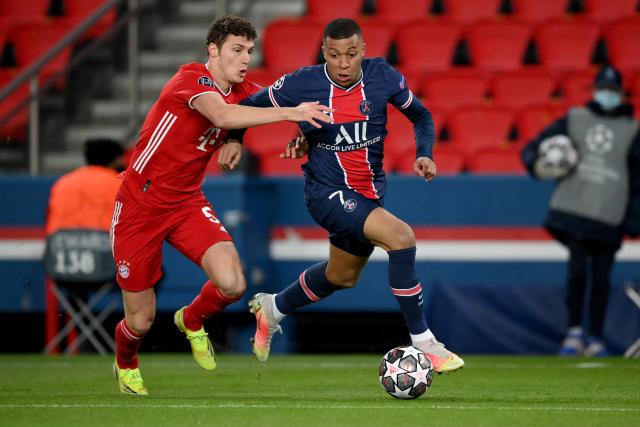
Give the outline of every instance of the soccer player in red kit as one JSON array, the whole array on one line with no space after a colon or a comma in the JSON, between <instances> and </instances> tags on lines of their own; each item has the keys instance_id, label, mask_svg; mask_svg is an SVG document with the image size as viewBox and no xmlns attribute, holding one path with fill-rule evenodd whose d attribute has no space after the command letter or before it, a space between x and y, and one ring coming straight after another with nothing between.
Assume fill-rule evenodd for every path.
<instances>
[{"instance_id":1,"label":"soccer player in red kit","mask_svg":"<svg viewBox=\"0 0 640 427\"><path fill-rule=\"evenodd\" d=\"M209 278L191 304L177 311L173 320L190 342L194 358L203 369L213 370L216 366L214 351L203 325L203 321L243 296L246 286L239 257L229 235L200 189L207 165L213 153L221 148L218 161L221 167L234 168L240 159L241 147L239 143L225 144L227 129L241 128L285 120L305 122L320 128L320 122L329 122L328 108L315 103L303 103L293 108L275 108L265 109L234 105L261 88L245 79L256 36L255 28L243 17L223 16L212 23L207 35L208 62L184 64L165 86L147 115L128 169L116 200L111 229L111 241L119 285L122 289L125 317L116 327L116 358L114 370L121 392L136 395L148 395L139 371L137 353L141 340L151 327L155 314L155 294L153 286L161 277L161 248L165 240L202 268Z\"/></svg>"}]
</instances>

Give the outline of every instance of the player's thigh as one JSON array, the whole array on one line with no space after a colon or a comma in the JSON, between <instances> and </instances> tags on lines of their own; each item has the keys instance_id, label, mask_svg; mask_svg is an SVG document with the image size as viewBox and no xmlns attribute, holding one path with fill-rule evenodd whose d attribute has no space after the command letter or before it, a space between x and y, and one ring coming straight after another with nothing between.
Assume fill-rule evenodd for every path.
<instances>
[{"instance_id":1,"label":"player's thigh","mask_svg":"<svg viewBox=\"0 0 640 427\"><path fill-rule=\"evenodd\" d=\"M381 206L381 201L369 199L353 191L343 189L313 200L307 203L307 209L314 220L328 232L331 244L351 255L362 257L367 257L373 252L373 246L364 235L364 225L370 212Z\"/></svg>"},{"instance_id":2,"label":"player's thigh","mask_svg":"<svg viewBox=\"0 0 640 427\"><path fill-rule=\"evenodd\" d=\"M215 285L219 287L225 295L230 296L244 293L245 286L240 259L230 236L206 199L202 197L187 206L184 210L179 224L167 238L168 242L193 262L202 268Z\"/></svg>"},{"instance_id":3,"label":"player's thigh","mask_svg":"<svg viewBox=\"0 0 640 427\"><path fill-rule=\"evenodd\" d=\"M215 244L207 249L202 259L202 268L213 283L218 286L223 294L230 297L239 297L243 295L246 289L246 285L242 268L241 260L233 242L229 241L222 241Z\"/></svg>"},{"instance_id":4,"label":"player's thigh","mask_svg":"<svg viewBox=\"0 0 640 427\"><path fill-rule=\"evenodd\" d=\"M230 242L232 239L219 219L209 202L203 197L198 197L187 204L176 213L176 221L177 225L167 237L167 241L179 251L197 265L202 267L202 259L206 251L215 244L219 242Z\"/></svg>"},{"instance_id":5,"label":"player's thigh","mask_svg":"<svg viewBox=\"0 0 640 427\"><path fill-rule=\"evenodd\" d=\"M330 246L330 254L326 272L327 279L334 285L344 287L354 287L358 280L362 271L368 260L369 256L360 256L354 255L332 244Z\"/></svg>"},{"instance_id":6,"label":"player's thigh","mask_svg":"<svg viewBox=\"0 0 640 427\"><path fill-rule=\"evenodd\" d=\"M162 276L161 266L162 260L162 243L171 226L166 215L153 212L127 201L116 201L116 214L113 219L111 231L111 239L113 254L117 272L116 277L117 282L124 291L137 292L153 287Z\"/></svg>"},{"instance_id":7,"label":"player's thigh","mask_svg":"<svg viewBox=\"0 0 640 427\"><path fill-rule=\"evenodd\" d=\"M415 236L410 226L383 208L377 208L370 213L365 222L364 227L364 233L367 239L375 245L387 250L396 250L409 248L415 246Z\"/></svg>"},{"instance_id":8,"label":"player's thigh","mask_svg":"<svg viewBox=\"0 0 640 427\"><path fill-rule=\"evenodd\" d=\"M155 292L153 287L145 290L137 292L130 292L123 289L122 292L126 323L137 333L146 333L151 326L155 317L156 309L156 303Z\"/></svg>"}]
</instances>

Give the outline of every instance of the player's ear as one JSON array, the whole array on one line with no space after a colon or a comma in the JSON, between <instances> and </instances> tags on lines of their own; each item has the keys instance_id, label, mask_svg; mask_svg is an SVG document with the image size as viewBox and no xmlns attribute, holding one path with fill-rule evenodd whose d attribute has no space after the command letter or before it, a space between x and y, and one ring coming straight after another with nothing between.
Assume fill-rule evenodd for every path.
<instances>
[{"instance_id":1,"label":"player's ear","mask_svg":"<svg viewBox=\"0 0 640 427\"><path fill-rule=\"evenodd\" d=\"M209 56L215 58L219 56L219 52L218 47L214 44L216 43L209 43L208 48L208 52Z\"/></svg>"}]
</instances>

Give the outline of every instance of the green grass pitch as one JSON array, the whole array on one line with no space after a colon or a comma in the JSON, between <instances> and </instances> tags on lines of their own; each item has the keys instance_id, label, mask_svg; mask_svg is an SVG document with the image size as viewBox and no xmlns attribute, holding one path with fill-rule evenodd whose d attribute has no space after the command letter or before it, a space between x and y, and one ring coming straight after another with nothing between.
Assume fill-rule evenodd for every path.
<instances>
[{"instance_id":1,"label":"green grass pitch","mask_svg":"<svg viewBox=\"0 0 640 427\"><path fill-rule=\"evenodd\" d=\"M202 371L188 355L142 354L140 358L143 377L151 395L146 397L120 395L111 373L112 358L95 356L59 357L0 355L0 426L212 426L302 426L306 427L361 426L536 426L640 426L640 360L606 359L561 359L554 357L500 357L466 356L466 368L452 375L436 375L428 395L412 401L399 401L387 395L379 385L377 371L380 357L375 355L320 355L274 356L265 364L260 364L250 356L223 354L218 357L218 370L211 372Z\"/></svg>"}]
</instances>

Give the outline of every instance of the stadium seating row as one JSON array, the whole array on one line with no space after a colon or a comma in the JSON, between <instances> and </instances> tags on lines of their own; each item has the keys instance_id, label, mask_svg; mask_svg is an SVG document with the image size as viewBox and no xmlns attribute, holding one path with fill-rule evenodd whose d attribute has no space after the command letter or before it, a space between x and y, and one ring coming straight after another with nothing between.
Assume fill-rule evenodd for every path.
<instances>
[{"instance_id":1,"label":"stadium seating row","mask_svg":"<svg viewBox=\"0 0 640 427\"><path fill-rule=\"evenodd\" d=\"M443 11L442 16L451 22L468 23L498 16L504 4L502 0L442 0ZM552 18L566 16L570 8L570 0L510 0L509 7L512 11L509 15L523 22L536 23ZM400 8L397 0L376 0L374 17L396 25L413 19L417 16L426 15L435 10L436 0L404 0ZM596 22L607 22L636 13L638 9L638 0L584 0L583 4L582 15ZM307 0L307 17L321 22L340 16L358 18L363 9L365 0Z\"/></svg>"},{"instance_id":2,"label":"stadium seating row","mask_svg":"<svg viewBox=\"0 0 640 427\"><path fill-rule=\"evenodd\" d=\"M472 154L467 154L450 145L438 144L434 151L434 157L436 161L439 175L449 175L467 172L475 174L525 174L525 170L520 159L519 146L511 145L500 147L486 147L479 149ZM302 176L301 166L307 159L284 159L279 157L281 149L274 149L258 153L253 153L258 159L258 172L265 176ZM413 165L415 158L415 147L408 144L402 150L394 151L385 147L384 169L386 173L393 173L413 175ZM214 160L209 165L208 175L220 175L221 171Z\"/></svg>"},{"instance_id":3,"label":"stadium seating row","mask_svg":"<svg viewBox=\"0 0 640 427\"><path fill-rule=\"evenodd\" d=\"M449 70L454 64L454 53L461 40L466 41L471 64L481 70L494 71L517 70L524 66L525 54L530 45L535 46L540 66L552 72L562 72L588 69L601 36L604 41L609 62L623 70L640 70L640 58L636 53L640 40L640 15L632 15L603 26L585 19L571 18L552 19L533 27L511 20L496 20L484 21L465 27L449 22L438 20L421 19L410 21L397 28L379 20L361 21L368 56L388 56L393 41L397 51L397 66L405 72L424 72ZM294 18L275 20L268 24L263 34L264 66L272 70L285 71L315 63L318 57L323 25L318 22Z\"/></svg>"}]
</instances>

